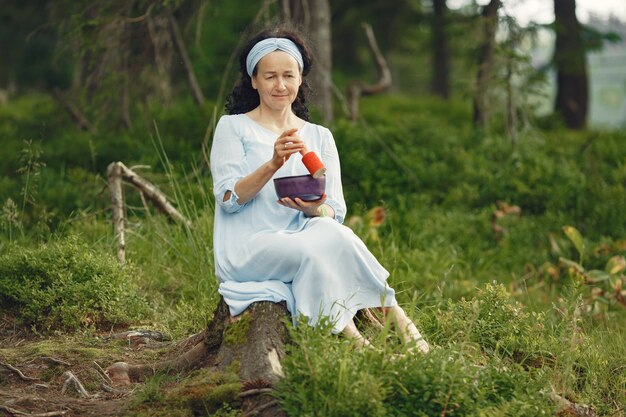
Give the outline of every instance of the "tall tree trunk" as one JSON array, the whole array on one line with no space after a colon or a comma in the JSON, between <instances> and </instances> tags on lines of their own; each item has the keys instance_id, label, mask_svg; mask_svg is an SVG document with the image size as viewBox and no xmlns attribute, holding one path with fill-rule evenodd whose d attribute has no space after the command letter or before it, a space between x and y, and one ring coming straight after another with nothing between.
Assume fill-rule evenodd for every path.
<instances>
[{"instance_id":1,"label":"tall tree trunk","mask_svg":"<svg viewBox=\"0 0 626 417\"><path fill-rule=\"evenodd\" d=\"M314 92L313 102L321 112L324 122L329 123L333 122L332 87L331 73L332 65L331 26L331 16L329 0L309 0L310 14L311 18L310 23L310 34L314 49L316 61L310 74L312 87Z\"/></svg>"},{"instance_id":2,"label":"tall tree trunk","mask_svg":"<svg viewBox=\"0 0 626 417\"><path fill-rule=\"evenodd\" d=\"M483 38L479 56L478 71L476 81L473 108L473 122L474 126L484 128L487 124L487 117L488 87L490 82L493 66L495 39L498 21L498 11L502 4L501 0L491 0L489 4L484 7L482 12L483 34Z\"/></svg>"},{"instance_id":3,"label":"tall tree trunk","mask_svg":"<svg viewBox=\"0 0 626 417\"><path fill-rule=\"evenodd\" d=\"M435 94L444 98L448 99L450 94L449 87L449 56L448 43L446 31L446 19L447 9L446 0L433 0L433 5L434 11L432 32L433 38L433 67L432 90Z\"/></svg>"},{"instance_id":4,"label":"tall tree trunk","mask_svg":"<svg viewBox=\"0 0 626 417\"><path fill-rule=\"evenodd\" d=\"M203 94L196 77L193 68L193 66L189 57L185 43L177 21L173 15L169 15L169 19L171 26L172 36L180 57L182 63L185 69L191 90L194 98L198 106L202 106L205 100Z\"/></svg>"},{"instance_id":5,"label":"tall tree trunk","mask_svg":"<svg viewBox=\"0 0 626 417\"><path fill-rule=\"evenodd\" d=\"M556 42L554 56L554 62L557 72L557 92L555 104L555 112L561 115L567 127L574 129L584 129L586 125L586 120L588 109L588 82L585 52L581 34L581 26L576 17L576 0L554 0Z\"/></svg>"},{"instance_id":6,"label":"tall tree trunk","mask_svg":"<svg viewBox=\"0 0 626 417\"><path fill-rule=\"evenodd\" d=\"M314 64L309 79L313 93L312 99L314 106L318 108L325 122L329 123L333 121L332 87L331 73L332 69L331 19L331 13L329 0L281 0L280 7L284 19L292 22L303 29L309 36L311 41L314 55Z\"/></svg>"}]
</instances>

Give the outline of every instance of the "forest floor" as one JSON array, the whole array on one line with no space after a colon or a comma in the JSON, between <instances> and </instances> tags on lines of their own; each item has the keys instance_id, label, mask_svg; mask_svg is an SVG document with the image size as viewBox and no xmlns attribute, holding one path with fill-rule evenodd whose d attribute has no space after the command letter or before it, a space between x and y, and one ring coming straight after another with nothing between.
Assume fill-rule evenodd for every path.
<instances>
[{"instance_id":1,"label":"forest floor","mask_svg":"<svg viewBox=\"0 0 626 417\"><path fill-rule=\"evenodd\" d=\"M141 337L112 338L109 334L94 333L75 335L60 334L43 336L26 329L16 328L11 317L0 317L0 362L5 366L0 366L0 416L39 416L43 417L62 416L127 416L130 408L137 410L136 392L144 384L135 384L125 387L113 387L103 370L114 362L147 363L175 354L172 342L158 342ZM89 396L81 397L77 389L71 384L64 388L67 377L67 371L71 372L83 386Z\"/></svg>"}]
</instances>

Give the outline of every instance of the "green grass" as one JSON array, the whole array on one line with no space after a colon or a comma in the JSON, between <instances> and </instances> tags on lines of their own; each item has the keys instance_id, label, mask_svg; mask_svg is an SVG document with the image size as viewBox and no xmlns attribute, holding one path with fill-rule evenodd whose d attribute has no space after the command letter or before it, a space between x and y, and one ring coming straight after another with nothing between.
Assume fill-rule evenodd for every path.
<instances>
[{"instance_id":1,"label":"green grass","mask_svg":"<svg viewBox=\"0 0 626 417\"><path fill-rule=\"evenodd\" d=\"M357 351L347 341L330 335L328 327L296 327L285 365L286 375L277 394L286 410L295 416L425 416L456 415L515 416L552 415L555 407L549 396L554 392L576 402L591 405L599 415L620 415L626 406L626 335L624 331L626 308L620 303L615 289L626 281L623 268L600 282L586 279L626 254L626 156L623 150L625 132L526 131L515 145L502 136L473 134L469 125L469 109L462 103L389 97L363 98L362 111L367 123L353 124L341 119L332 127L341 156L344 186L349 208L348 223L391 273L390 283L397 291L399 301L435 348L428 356L403 355L403 347L390 332L365 329L377 349ZM115 241L106 210L109 204L102 167L127 149L131 163L149 163L153 168L141 173L160 187L191 222L191 226L172 223L162 215L144 209L133 188L125 188L128 203L127 258L132 265L132 276L120 275L133 287L126 292L148 301L150 314L124 317L133 325L148 323L178 339L204 328L219 298L213 267L212 236L213 201L209 174L197 137L205 132L198 119L185 131L189 102L157 114L156 125L146 128L139 145L123 135L109 142L104 134L94 140L95 158L85 163L71 153L68 128L59 122L42 129L24 111L30 109L41 120L56 112L52 103L35 96L36 107L26 99L0 112L0 131L10 133L9 151L17 155L24 146L23 139L43 140L39 182L29 186L24 199L25 176L18 163L0 177L2 201L0 250L25 251L63 280L68 271L86 270L90 257L69 267L49 262L37 251L40 243L71 247L76 254L90 255L114 270ZM167 414L171 400L160 396L168 381L154 379L136 403L136 412ZM492 228L498 200L520 207L521 216L509 215L496 220L504 232L495 234ZM585 248L583 266L571 267L580 258L576 243L562 230L567 224L580 231ZM43 303L21 306L22 318L30 320L45 311ZM96 281L76 298L100 294L102 285L118 281ZM369 211L383 206L386 219L380 224L373 223ZM62 314L45 326L60 330ZM186 135L194 135L195 148L184 142ZM219 411L224 415L237 415L227 405ZM80 318L73 318L71 328L82 327ZM77 243L64 243L69 235L78 236ZM5 278L8 289L17 287ZM99 276L92 267L89 277Z\"/></svg>"}]
</instances>

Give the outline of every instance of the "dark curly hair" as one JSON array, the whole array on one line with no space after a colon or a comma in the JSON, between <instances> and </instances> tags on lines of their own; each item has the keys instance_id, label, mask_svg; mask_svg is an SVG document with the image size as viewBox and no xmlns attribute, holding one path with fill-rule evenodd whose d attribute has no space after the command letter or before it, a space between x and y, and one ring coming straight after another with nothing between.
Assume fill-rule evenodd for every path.
<instances>
[{"instance_id":1,"label":"dark curly hair","mask_svg":"<svg viewBox=\"0 0 626 417\"><path fill-rule=\"evenodd\" d=\"M303 80L296 98L292 104L292 111L299 117L305 120L309 121L309 111L307 105L308 96L310 92L310 87L307 82L305 77L310 72L313 61L312 57L312 53L304 38L297 30L285 27L277 27L272 29L265 29L249 39L240 54L239 60L241 77L239 82L227 97L225 107L228 114L239 114L248 112L257 107L260 103L258 92L252 87L251 78L247 73L246 64L246 60L249 52L257 43L265 39L274 37L279 38L287 38L294 42L297 46L302 56L304 66L302 70L302 76ZM257 74L257 68L255 67L253 75Z\"/></svg>"}]
</instances>

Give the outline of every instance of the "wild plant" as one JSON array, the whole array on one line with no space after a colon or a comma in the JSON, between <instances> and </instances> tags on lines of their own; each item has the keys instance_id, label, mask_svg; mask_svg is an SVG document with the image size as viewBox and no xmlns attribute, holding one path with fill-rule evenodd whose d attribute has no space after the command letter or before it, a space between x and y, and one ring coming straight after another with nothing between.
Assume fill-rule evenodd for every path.
<instances>
[{"instance_id":1,"label":"wild plant","mask_svg":"<svg viewBox=\"0 0 626 417\"><path fill-rule=\"evenodd\" d=\"M92 249L75 237L70 237L31 249L15 244L9 245L6 253L0 256L0 299L4 308L16 315L21 324L28 325L41 332L57 330L74 330L95 328L106 329L133 322L147 315L150 310L144 298L140 296L134 283L135 270L130 266L120 266L112 256Z\"/></svg>"},{"instance_id":2,"label":"wild plant","mask_svg":"<svg viewBox=\"0 0 626 417\"><path fill-rule=\"evenodd\" d=\"M17 171L23 178L24 182L21 191L22 200L21 209L21 215L23 218L27 203L33 206L36 204L37 195L39 182L42 170L46 165L41 159L43 152L40 146L33 144L32 140L24 141L24 147L21 152L20 159L21 166Z\"/></svg>"},{"instance_id":3,"label":"wild plant","mask_svg":"<svg viewBox=\"0 0 626 417\"><path fill-rule=\"evenodd\" d=\"M19 214L19 210L16 203L9 197L3 205L2 210L2 229L8 231L9 242L13 242L13 238L14 232L22 228L21 216Z\"/></svg>"},{"instance_id":4,"label":"wild plant","mask_svg":"<svg viewBox=\"0 0 626 417\"><path fill-rule=\"evenodd\" d=\"M213 198L211 194L210 178L202 171L200 162L192 164L191 172L187 172L169 159L156 124L153 143L165 175L165 179L160 186L180 212L192 223L188 224L173 224L160 216L153 216L147 208L129 209L129 224L127 230L127 259L142 265L142 285L146 291L156 293L153 299L155 304L168 303L162 318L163 323L174 337L178 337L201 330L206 324L210 315L217 303L217 281L215 277L212 246L213 218Z\"/></svg>"},{"instance_id":5,"label":"wild plant","mask_svg":"<svg viewBox=\"0 0 626 417\"><path fill-rule=\"evenodd\" d=\"M626 307L626 260L622 254L626 248L623 241L607 243L590 251L582 234L575 227L566 225L562 229L565 235L573 245L577 255L577 259L572 259L561 255L556 263L545 263L540 270L553 282L566 281L574 292L582 297L584 304L582 308L583 313L593 317L600 318L612 312L615 308L620 309ZM585 267L585 261L592 256L606 260L603 270L594 268L589 269ZM563 251L552 237L552 246L559 255Z\"/></svg>"}]
</instances>

